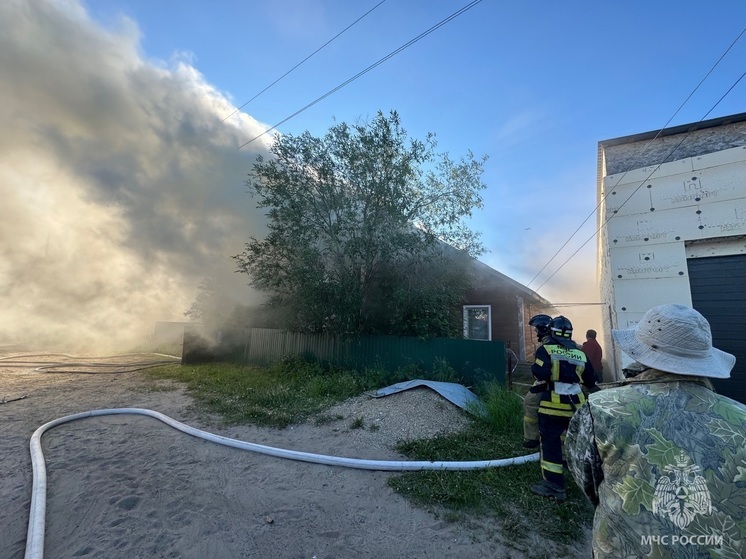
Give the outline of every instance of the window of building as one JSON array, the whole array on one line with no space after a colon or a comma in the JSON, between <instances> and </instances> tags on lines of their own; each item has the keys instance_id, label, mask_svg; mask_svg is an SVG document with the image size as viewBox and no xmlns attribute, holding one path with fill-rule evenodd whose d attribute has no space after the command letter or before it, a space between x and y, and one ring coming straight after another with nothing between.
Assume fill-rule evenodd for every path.
<instances>
[{"instance_id":1,"label":"window of building","mask_svg":"<svg viewBox=\"0 0 746 559\"><path fill-rule=\"evenodd\" d=\"M463 305L464 339L491 341L491 305Z\"/></svg>"}]
</instances>

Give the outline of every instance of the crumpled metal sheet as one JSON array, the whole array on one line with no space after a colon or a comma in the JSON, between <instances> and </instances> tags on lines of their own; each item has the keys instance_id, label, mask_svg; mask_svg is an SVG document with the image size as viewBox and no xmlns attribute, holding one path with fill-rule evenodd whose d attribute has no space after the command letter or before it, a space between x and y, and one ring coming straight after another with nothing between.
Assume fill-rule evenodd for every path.
<instances>
[{"instance_id":1,"label":"crumpled metal sheet","mask_svg":"<svg viewBox=\"0 0 746 559\"><path fill-rule=\"evenodd\" d=\"M423 386L432 389L455 405L474 415L481 415L486 413L484 405L475 394L462 385L455 383L426 380L419 379L399 383L377 390L373 395L373 397L379 398L413 388Z\"/></svg>"}]
</instances>

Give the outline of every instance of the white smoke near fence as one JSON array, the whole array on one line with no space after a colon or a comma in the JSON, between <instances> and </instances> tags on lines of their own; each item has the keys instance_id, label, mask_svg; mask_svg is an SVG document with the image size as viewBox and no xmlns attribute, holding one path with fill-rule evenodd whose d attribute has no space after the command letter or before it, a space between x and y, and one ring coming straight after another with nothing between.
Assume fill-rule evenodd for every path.
<instances>
[{"instance_id":1,"label":"white smoke near fence","mask_svg":"<svg viewBox=\"0 0 746 559\"><path fill-rule=\"evenodd\" d=\"M147 62L140 53L138 27L124 19L116 30L104 29L91 20L80 3L70 0L6 0L0 3L0 218L0 343L56 343L78 348L121 349L144 338L156 321L182 321L203 277L217 278L222 292L245 304L254 296L246 284L246 276L236 273L230 256L239 253L250 235L262 235L263 219L243 185L257 151L266 152L266 139L239 151L235 148L268 128L242 113L222 122L234 107L185 61L164 65Z\"/></svg>"}]
</instances>

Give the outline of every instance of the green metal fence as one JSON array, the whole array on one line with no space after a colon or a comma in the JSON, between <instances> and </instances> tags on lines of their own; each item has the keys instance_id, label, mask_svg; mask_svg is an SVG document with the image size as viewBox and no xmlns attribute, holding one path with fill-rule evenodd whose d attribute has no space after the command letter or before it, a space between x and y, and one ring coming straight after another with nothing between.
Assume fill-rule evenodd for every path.
<instances>
[{"instance_id":1,"label":"green metal fence","mask_svg":"<svg viewBox=\"0 0 746 559\"><path fill-rule=\"evenodd\" d=\"M339 366L358 369L369 368L380 368L390 371L409 366L415 366L427 371L434 370L439 361L443 361L456 371L462 382L472 384L486 380L506 381L506 354L504 342L449 339L427 339L387 336L363 336L351 338L296 333L273 329L253 328L242 331L221 332L221 344L206 344L203 339L185 332L183 362L188 363L210 360L238 361L260 366L266 366L288 356L303 356L310 357Z\"/></svg>"}]
</instances>

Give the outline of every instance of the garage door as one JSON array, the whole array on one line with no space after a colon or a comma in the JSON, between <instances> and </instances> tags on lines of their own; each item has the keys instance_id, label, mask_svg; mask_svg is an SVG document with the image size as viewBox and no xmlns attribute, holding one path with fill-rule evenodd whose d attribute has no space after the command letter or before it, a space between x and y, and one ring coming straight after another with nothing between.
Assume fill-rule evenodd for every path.
<instances>
[{"instance_id":1,"label":"garage door","mask_svg":"<svg viewBox=\"0 0 746 559\"><path fill-rule=\"evenodd\" d=\"M701 313L710 323L713 336L713 346L736 356L736 364L729 379L713 381L716 391L746 404L746 255L735 255L699 258L692 258L687 260L693 307Z\"/></svg>"}]
</instances>

